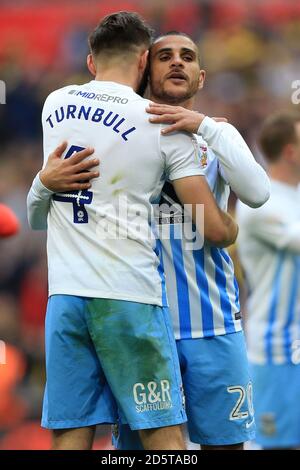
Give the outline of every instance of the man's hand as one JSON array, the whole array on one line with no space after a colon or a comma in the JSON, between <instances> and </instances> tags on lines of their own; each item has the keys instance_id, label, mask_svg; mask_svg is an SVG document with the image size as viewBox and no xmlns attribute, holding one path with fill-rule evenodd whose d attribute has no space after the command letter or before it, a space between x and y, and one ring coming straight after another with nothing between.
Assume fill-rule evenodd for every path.
<instances>
[{"instance_id":1,"label":"man's hand","mask_svg":"<svg viewBox=\"0 0 300 470\"><path fill-rule=\"evenodd\" d=\"M90 179L99 177L99 171L88 171L100 163L98 158L84 160L94 153L94 149L90 148L85 149L79 152L75 152L72 156L66 159L60 159L66 149L68 144L65 142L56 148L56 149L49 157L45 167L39 174L40 180L45 187L54 192L63 192L72 190L83 190L91 187Z\"/></svg>"},{"instance_id":2,"label":"man's hand","mask_svg":"<svg viewBox=\"0 0 300 470\"><path fill-rule=\"evenodd\" d=\"M179 106L175 106L159 104L155 103L150 103L149 107L146 108L146 111L150 114L156 115L149 118L149 122L155 123L172 124L168 127L163 129L161 133L165 135L175 131L184 131L194 133L196 134L205 116L204 114L199 113L195 111L189 110ZM228 120L225 118L212 118L218 122L225 122Z\"/></svg>"}]
</instances>

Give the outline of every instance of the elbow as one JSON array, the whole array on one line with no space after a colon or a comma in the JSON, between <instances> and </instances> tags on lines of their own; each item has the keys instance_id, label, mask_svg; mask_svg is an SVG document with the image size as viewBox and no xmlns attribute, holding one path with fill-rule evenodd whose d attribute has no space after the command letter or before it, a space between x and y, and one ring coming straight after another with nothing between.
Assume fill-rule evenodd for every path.
<instances>
[{"instance_id":1,"label":"elbow","mask_svg":"<svg viewBox=\"0 0 300 470\"><path fill-rule=\"evenodd\" d=\"M216 247L226 247L234 243L237 237L237 232L233 235L229 233L229 231L228 227L218 227L220 228L216 228L209 233L206 234L206 240L212 245Z\"/></svg>"},{"instance_id":2,"label":"elbow","mask_svg":"<svg viewBox=\"0 0 300 470\"><path fill-rule=\"evenodd\" d=\"M263 169L262 170L264 174L264 183L258 186L260 187L255 189L257 191L253 190L254 198L251 202L251 204L247 204L252 208L258 208L262 206L269 200L271 191L271 186L269 178Z\"/></svg>"},{"instance_id":3,"label":"elbow","mask_svg":"<svg viewBox=\"0 0 300 470\"><path fill-rule=\"evenodd\" d=\"M223 242L224 238L224 234L222 230L216 229L210 232L211 233L206 234L206 237L205 237L208 242L215 246L218 246Z\"/></svg>"},{"instance_id":4,"label":"elbow","mask_svg":"<svg viewBox=\"0 0 300 470\"><path fill-rule=\"evenodd\" d=\"M29 213L27 218L29 227L34 231L45 230L47 230L47 223L45 220L41 220L38 218L30 216Z\"/></svg>"},{"instance_id":5,"label":"elbow","mask_svg":"<svg viewBox=\"0 0 300 470\"><path fill-rule=\"evenodd\" d=\"M40 223L36 221L32 221L28 220L29 225L32 230L35 231L47 230L47 225Z\"/></svg>"},{"instance_id":6,"label":"elbow","mask_svg":"<svg viewBox=\"0 0 300 470\"><path fill-rule=\"evenodd\" d=\"M258 208L262 206L269 200L270 196L270 185L269 183L264 187L263 191L253 191L251 199L245 200L240 199L242 200L241 201L247 205L252 208Z\"/></svg>"},{"instance_id":7,"label":"elbow","mask_svg":"<svg viewBox=\"0 0 300 470\"><path fill-rule=\"evenodd\" d=\"M39 228L37 224L32 220L28 217L28 224L32 231L33 230L39 230Z\"/></svg>"},{"instance_id":8,"label":"elbow","mask_svg":"<svg viewBox=\"0 0 300 470\"><path fill-rule=\"evenodd\" d=\"M271 192L271 186L269 178L268 178L266 174L266 178L265 183L263 186L263 190L259 191L254 205L251 207L256 208L260 207L263 205L269 200Z\"/></svg>"},{"instance_id":9,"label":"elbow","mask_svg":"<svg viewBox=\"0 0 300 470\"><path fill-rule=\"evenodd\" d=\"M206 236L207 240L213 245L217 247L225 247L229 246L235 242L238 234L238 226L231 216L227 213L223 213L221 222L214 225L214 226Z\"/></svg>"}]
</instances>

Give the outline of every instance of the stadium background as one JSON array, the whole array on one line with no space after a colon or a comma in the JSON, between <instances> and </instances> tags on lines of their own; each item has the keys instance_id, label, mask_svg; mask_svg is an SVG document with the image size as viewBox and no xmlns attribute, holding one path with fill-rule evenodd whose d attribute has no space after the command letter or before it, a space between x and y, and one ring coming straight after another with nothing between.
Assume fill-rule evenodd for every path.
<instances>
[{"instance_id":1,"label":"stadium background","mask_svg":"<svg viewBox=\"0 0 300 470\"><path fill-rule=\"evenodd\" d=\"M9 240L0 240L0 339L6 343L6 365L0 364L0 449L47 449L50 445L50 434L39 427L44 377L43 323L47 297L47 280L44 233L31 232L26 221L26 196L34 176L41 166L42 150L40 117L43 102L49 92L66 84L81 83L90 79L86 70L87 34L105 14L120 10L139 11L159 33L173 29L189 33L200 46L204 67L207 71L207 84L199 96L198 109L212 116L225 116L238 128L257 157L261 159L256 143L257 132L264 117L274 110L292 107L292 83L300 78L300 2L296 0L153 0L104 1L54 0L48 2L34 0L0 0L0 80L4 81L7 87L6 104L0 104L0 200L14 209L23 224L19 235ZM109 447L108 429L99 428L95 448Z\"/></svg>"}]
</instances>

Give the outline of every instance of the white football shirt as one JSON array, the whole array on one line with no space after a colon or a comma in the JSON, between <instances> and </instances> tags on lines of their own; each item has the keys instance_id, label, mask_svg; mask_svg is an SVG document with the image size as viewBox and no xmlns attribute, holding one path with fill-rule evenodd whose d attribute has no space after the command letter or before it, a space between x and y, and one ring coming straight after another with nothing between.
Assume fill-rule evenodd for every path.
<instances>
[{"instance_id":1,"label":"white football shirt","mask_svg":"<svg viewBox=\"0 0 300 470\"><path fill-rule=\"evenodd\" d=\"M197 160L197 151L192 136L182 133L161 137L161 126L149 124L149 115L144 111L149 102L137 95L130 87L112 82L93 81L81 86L72 85L53 92L46 100L42 116L44 139L44 160L64 139L69 143L64 158L68 158L75 151L88 146L95 148L95 155L101 159L100 178L94 180L90 190L72 192L53 195L48 216L48 241L49 293L125 300L160 305L165 304L164 280L156 250L157 242L151 234L152 202L157 200L165 179L173 180L187 176L204 174Z\"/></svg>"}]
</instances>

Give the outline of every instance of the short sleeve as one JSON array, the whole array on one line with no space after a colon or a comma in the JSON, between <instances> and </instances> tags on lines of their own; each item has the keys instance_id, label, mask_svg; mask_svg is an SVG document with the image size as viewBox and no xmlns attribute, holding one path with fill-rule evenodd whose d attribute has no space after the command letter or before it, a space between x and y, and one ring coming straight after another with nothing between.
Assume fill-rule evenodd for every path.
<instances>
[{"instance_id":1,"label":"short sleeve","mask_svg":"<svg viewBox=\"0 0 300 470\"><path fill-rule=\"evenodd\" d=\"M160 140L160 144L161 154L164 161L165 171L167 178L171 181L185 177L199 175L206 175L201 167L199 155L198 144L195 138L191 134L179 132L168 135L161 135Z\"/></svg>"}]
</instances>

